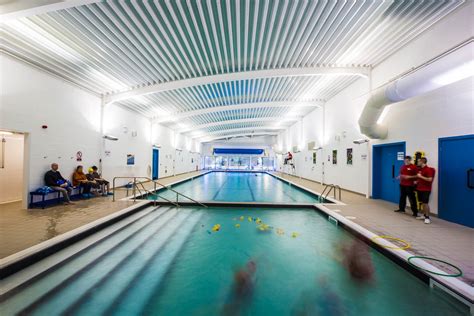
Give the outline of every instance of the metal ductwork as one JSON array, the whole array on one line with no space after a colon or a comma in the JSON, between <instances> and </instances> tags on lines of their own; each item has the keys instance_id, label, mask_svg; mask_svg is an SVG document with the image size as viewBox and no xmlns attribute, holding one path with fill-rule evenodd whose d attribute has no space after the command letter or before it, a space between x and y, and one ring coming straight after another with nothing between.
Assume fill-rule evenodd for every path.
<instances>
[{"instance_id":1,"label":"metal ductwork","mask_svg":"<svg viewBox=\"0 0 474 316\"><path fill-rule=\"evenodd\" d=\"M367 102L358 121L361 133L372 139L383 139L387 137L388 133L387 125L377 124L378 120L386 106L401 101L423 94L468 77L474 75L474 58L473 56L474 48L472 37L470 40L458 46L449 52L442 55L404 76L385 86L375 90Z\"/></svg>"}]
</instances>

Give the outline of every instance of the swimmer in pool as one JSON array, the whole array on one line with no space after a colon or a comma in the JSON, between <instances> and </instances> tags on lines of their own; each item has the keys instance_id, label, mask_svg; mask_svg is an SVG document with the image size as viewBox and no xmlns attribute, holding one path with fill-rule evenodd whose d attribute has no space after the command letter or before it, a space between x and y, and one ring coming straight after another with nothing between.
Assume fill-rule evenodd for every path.
<instances>
[{"instance_id":1,"label":"swimmer in pool","mask_svg":"<svg viewBox=\"0 0 474 316\"><path fill-rule=\"evenodd\" d=\"M326 277L322 276L315 284L316 288L312 290L303 291L300 298L297 302L292 311L291 315L298 316L314 316L318 315L325 316L339 316L346 315L346 309L339 295L331 289L330 283Z\"/></svg>"},{"instance_id":2,"label":"swimmer in pool","mask_svg":"<svg viewBox=\"0 0 474 316\"><path fill-rule=\"evenodd\" d=\"M232 288L230 297L228 301L224 306L222 310L221 315L238 315L242 314L242 310L249 304L252 298L255 281L255 277L257 266L256 262L253 260L249 260L246 265L242 268L237 270L234 274L234 282Z\"/></svg>"},{"instance_id":3,"label":"swimmer in pool","mask_svg":"<svg viewBox=\"0 0 474 316\"><path fill-rule=\"evenodd\" d=\"M355 240L350 244L348 244L342 247L343 263L346 268L353 279L359 282L364 283L368 283L373 281L374 275L374 269L372 261L370 256L369 249L368 245L359 240Z\"/></svg>"}]
</instances>

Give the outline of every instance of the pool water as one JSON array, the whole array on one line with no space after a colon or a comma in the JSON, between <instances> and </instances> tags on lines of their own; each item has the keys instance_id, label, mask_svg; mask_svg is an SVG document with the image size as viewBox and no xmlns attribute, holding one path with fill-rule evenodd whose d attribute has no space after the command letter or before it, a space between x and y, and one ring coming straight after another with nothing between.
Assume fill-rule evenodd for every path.
<instances>
[{"instance_id":1,"label":"pool water","mask_svg":"<svg viewBox=\"0 0 474 316\"><path fill-rule=\"evenodd\" d=\"M334 225L313 209L238 208L214 207L208 209L159 207L147 209L131 216L127 225L110 229L113 233L97 240L78 254L63 262L40 277L31 281L13 296L6 299L1 306L4 315L19 313L38 315L103 315L331 315L468 315L468 309L440 291L432 289L376 251L369 250L375 269L375 277L373 283L361 284L352 280L338 258L337 249L341 243L353 240L353 236ZM253 293L243 302L236 304L232 294L234 273L252 260L256 265ZM256 217L273 228L263 232L257 229ZM217 223L221 229L212 231ZM229 313L228 306L233 306Z\"/></svg>"},{"instance_id":2,"label":"pool water","mask_svg":"<svg viewBox=\"0 0 474 316\"><path fill-rule=\"evenodd\" d=\"M315 195L265 173L237 172L212 172L182 183L172 186L173 189L190 197L198 201L217 201L240 202L261 202L284 203L320 203L319 196ZM170 191L162 190L158 194L170 200L176 201L176 194ZM180 196L178 201L190 201L185 198ZM155 199L157 196L149 196L148 199Z\"/></svg>"}]
</instances>

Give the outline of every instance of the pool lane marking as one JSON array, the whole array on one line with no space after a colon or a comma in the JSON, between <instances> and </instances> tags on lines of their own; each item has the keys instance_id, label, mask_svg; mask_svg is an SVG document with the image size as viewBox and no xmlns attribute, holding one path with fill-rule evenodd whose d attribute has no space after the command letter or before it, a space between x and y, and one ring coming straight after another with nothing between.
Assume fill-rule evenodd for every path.
<instances>
[{"instance_id":1,"label":"pool lane marking","mask_svg":"<svg viewBox=\"0 0 474 316\"><path fill-rule=\"evenodd\" d=\"M283 191L284 195L288 196L292 201L297 202L296 199L295 199L285 191L285 188L283 188Z\"/></svg>"},{"instance_id":2,"label":"pool lane marking","mask_svg":"<svg viewBox=\"0 0 474 316\"><path fill-rule=\"evenodd\" d=\"M250 177L247 177L247 184L249 188L252 200L252 201L256 201L251 187L250 184L249 179L250 181Z\"/></svg>"},{"instance_id":3,"label":"pool lane marking","mask_svg":"<svg viewBox=\"0 0 474 316\"><path fill-rule=\"evenodd\" d=\"M216 200L217 197L220 192L226 183L227 181L227 179L225 179L223 183L220 187L216 192L214 196L213 195L213 200Z\"/></svg>"}]
</instances>

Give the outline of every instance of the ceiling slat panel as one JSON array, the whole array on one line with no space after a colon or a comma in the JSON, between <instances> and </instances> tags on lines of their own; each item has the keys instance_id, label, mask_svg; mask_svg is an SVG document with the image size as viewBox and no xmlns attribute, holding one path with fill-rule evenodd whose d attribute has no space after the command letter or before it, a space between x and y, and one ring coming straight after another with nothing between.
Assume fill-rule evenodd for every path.
<instances>
[{"instance_id":1,"label":"ceiling slat panel","mask_svg":"<svg viewBox=\"0 0 474 316\"><path fill-rule=\"evenodd\" d=\"M97 94L108 95L168 82L234 72L305 67L367 67L376 65L463 4L465 0L433 1L398 0L394 1L364 0L360 1L273 0L104 0L104 1L4 22L1 26L1 51L50 72ZM353 75L329 75L325 76L308 76L253 78L188 87L124 99L117 104L151 118L168 117L174 115L219 107L219 111L193 115L177 122L165 122L171 127L182 131L182 126L193 127L211 124L206 130L213 133L232 130L240 134L248 128L266 128L283 119L288 114L303 115L314 109L310 107L270 107L268 102L293 102L328 100L360 77ZM240 104L262 104L262 107L238 108ZM248 121L239 123L223 124L235 120ZM233 110L223 110L230 105Z\"/></svg>"}]
</instances>

